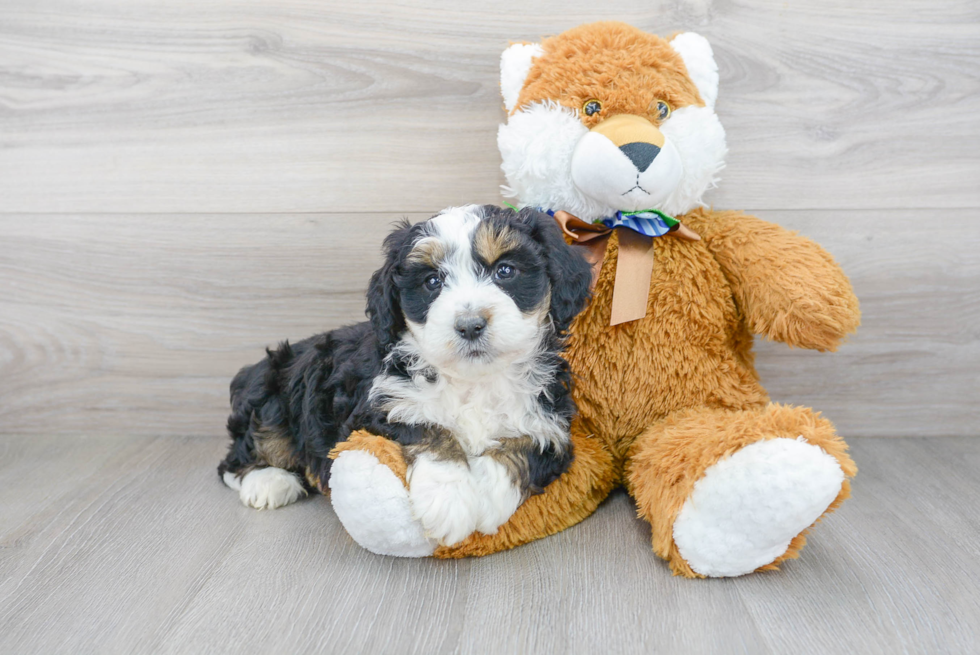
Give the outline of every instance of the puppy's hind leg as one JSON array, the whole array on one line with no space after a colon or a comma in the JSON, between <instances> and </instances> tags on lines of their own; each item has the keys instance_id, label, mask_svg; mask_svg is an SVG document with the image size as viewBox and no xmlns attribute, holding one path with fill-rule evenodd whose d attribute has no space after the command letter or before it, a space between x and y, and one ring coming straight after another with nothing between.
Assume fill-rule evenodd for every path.
<instances>
[{"instance_id":1,"label":"puppy's hind leg","mask_svg":"<svg viewBox=\"0 0 980 655\"><path fill-rule=\"evenodd\" d=\"M284 469L270 466L251 470L239 480L234 474L225 473L223 477L228 486L235 490L234 482L238 484L239 498L244 505L258 509L273 509L293 503L301 497L307 495L306 489L296 474ZM233 477L230 484L228 477Z\"/></svg>"},{"instance_id":2,"label":"puppy's hind leg","mask_svg":"<svg viewBox=\"0 0 980 655\"><path fill-rule=\"evenodd\" d=\"M229 430L233 436L233 442L228 454L218 468L218 473L225 485L239 493L240 500L244 505L258 509L273 509L290 504L307 494L307 489L297 474L288 469L295 469L295 460L288 438L271 430L266 430L253 424L246 430L234 431L230 423Z\"/></svg>"},{"instance_id":3,"label":"puppy's hind leg","mask_svg":"<svg viewBox=\"0 0 980 655\"><path fill-rule=\"evenodd\" d=\"M232 442L225 458L218 467L218 475L229 488L238 491L242 504L259 509L283 507L307 494L307 488L295 472L304 470L301 453L291 432L285 427L288 411L278 392L282 382L283 371L294 359L294 349L285 341L274 351L267 351L268 357L254 365L243 368L233 379L230 386L231 406L232 410L227 422L227 429Z\"/></svg>"}]
</instances>

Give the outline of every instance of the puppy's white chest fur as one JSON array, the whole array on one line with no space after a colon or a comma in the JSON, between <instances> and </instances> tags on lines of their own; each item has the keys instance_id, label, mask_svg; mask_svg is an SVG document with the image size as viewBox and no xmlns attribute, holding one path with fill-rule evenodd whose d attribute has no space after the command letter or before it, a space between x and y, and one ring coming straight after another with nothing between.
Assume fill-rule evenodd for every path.
<instances>
[{"instance_id":1,"label":"puppy's white chest fur","mask_svg":"<svg viewBox=\"0 0 980 655\"><path fill-rule=\"evenodd\" d=\"M388 413L388 421L416 425L426 424L439 426L451 432L469 456L478 456L504 439L529 436L543 448L550 443L563 444L567 442L567 425L560 424L553 415L543 411L538 399L544 388L544 381L554 373L531 360L523 362L516 362L497 372L474 379L458 378L446 373L427 375L422 364L409 378L382 374L375 379L371 395L379 399L379 407Z\"/></svg>"},{"instance_id":2,"label":"puppy's white chest fur","mask_svg":"<svg viewBox=\"0 0 980 655\"><path fill-rule=\"evenodd\" d=\"M523 392L508 387L505 375L477 382L442 379L431 385L434 398L432 417L437 424L450 430L454 435L468 455L479 455L503 438L521 436L520 424L535 420L533 416L526 416L529 404Z\"/></svg>"},{"instance_id":3,"label":"puppy's white chest fur","mask_svg":"<svg viewBox=\"0 0 980 655\"><path fill-rule=\"evenodd\" d=\"M446 395L455 396L447 399L447 403L458 406L454 432L468 454L476 455L481 453L502 437L515 436L515 427L503 424L509 418L501 409L515 404L516 399L494 398L494 394L486 389L475 385L447 385Z\"/></svg>"}]
</instances>

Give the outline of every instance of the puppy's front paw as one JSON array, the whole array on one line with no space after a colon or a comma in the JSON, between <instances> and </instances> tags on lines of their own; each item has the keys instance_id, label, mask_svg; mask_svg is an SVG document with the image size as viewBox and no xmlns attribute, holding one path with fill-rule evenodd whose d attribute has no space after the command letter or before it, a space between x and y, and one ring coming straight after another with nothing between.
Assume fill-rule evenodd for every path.
<instances>
[{"instance_id":1,"label":"puppy's front paw","mask_svg":"<svg viewBox=\"0 0 980 655\"><path fill-rule=\"evenodd\" d=\"M509 520L522 502L522 491L515 485L507 468L489 456L480 456L470 460L471 471L481 504L477 530L484 534L496 534L498 528Z\"/></svg>"},{"instance_id":2,"label":"puppy's front paw","mask_svg":"<svg viewBox=\"0 0 980 655\"><path fill-rule=\"evenodd\" d=\"M408 471L409 493L415 517L422 523L426 536L448 546L458 543L475 531L480 511L480 500L474 487L471 474L466 462L437 460L426 454L421 454L415 461Z\"/></svg>"}]
</instances>

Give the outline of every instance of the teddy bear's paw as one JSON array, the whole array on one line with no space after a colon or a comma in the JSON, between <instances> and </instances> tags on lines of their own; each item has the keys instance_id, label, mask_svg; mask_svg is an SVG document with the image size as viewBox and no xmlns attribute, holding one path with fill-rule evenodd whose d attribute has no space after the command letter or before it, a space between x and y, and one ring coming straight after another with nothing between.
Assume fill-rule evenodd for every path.
<instances>
[{"instance_id":1,"label":"teddy bear's paw","mask_svg":"<svg viewBox=\"0 0 980 655\"><path fill-rule=\"evenodd\" d=\"M698 481L673 524L673 537L680 553L695 572L705 576L718 577L743 575L771 563L786 552L793 538L810 526L824 513L840 492L845 476L837 461L823 450L802 438L777 438L753 443L712 465Z\"/></svg>"},{"instance_id":2,"label":"teddy bear's paw","mask_svg":"<svg viewBox=\"0 0 980 655\"><path fill-rule=\"evenodd\" d=\"M424 557L432 554L436 544L425 537L422 526L413 516L408 491L401 480L372 454L361 450L348 450L341 453L332 464L329 482L331 502L335 512L349 534L359 545L376 554L406 557Z\"/></svg>"},{"instance_id":3,"label":"teddy bear's paw","mask_svg":"<svg viewBox=\"0 0 980 655\"><path fill-rule=\"evenodd\" d=\"M438 460L426 453L416 458L408 472L409 494L414 515L422 524L426 536L446 546L451 546L463 540L476 530L481 508L481 501L467 462Z\"/></svg>"}]
</instances>

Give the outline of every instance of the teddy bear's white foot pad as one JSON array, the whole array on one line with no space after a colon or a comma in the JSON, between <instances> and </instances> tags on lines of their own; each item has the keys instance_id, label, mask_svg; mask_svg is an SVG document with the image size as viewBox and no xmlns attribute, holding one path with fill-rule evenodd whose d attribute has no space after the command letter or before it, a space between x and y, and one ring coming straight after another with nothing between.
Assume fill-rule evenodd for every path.
<instances>
[{"instance_id":1,"label":"teddy bear's white foot pad","mask_svg":"<svg viewBox=\"0 0 980 655\"><path fill-rule=\"evenodd\" d=\"M710 577L740 576L772 562L785 553L792 539L817 520L834 500L840 491L845 476L837 461L823 450L800 439L778 438L753 443L712 465L698 481L674 523L673 536L680 553L695 572Z\"/></svg>"},{"instance_id":2,"label":"teddy bear's white foot pad","mask_svg":"<svg viewBox=\"0 0 980 655\"><path fill-rule=\"evenodd\" d=\"M330 498L335 512L346 530L359 545L376 554L406 557L424 557L434 553L435 544L425 537L421 524L414 519L407 489L392 471L373 455L365 451L351 450L342 452L332 464L329 482Z\"/></svg>"}]
</instances>

